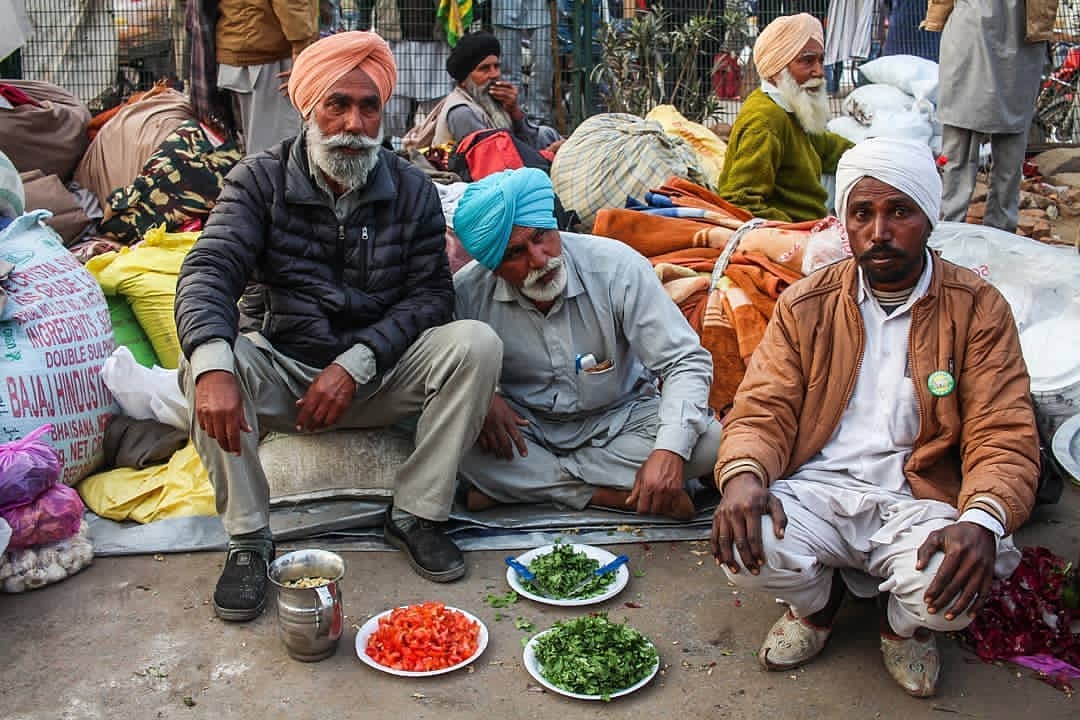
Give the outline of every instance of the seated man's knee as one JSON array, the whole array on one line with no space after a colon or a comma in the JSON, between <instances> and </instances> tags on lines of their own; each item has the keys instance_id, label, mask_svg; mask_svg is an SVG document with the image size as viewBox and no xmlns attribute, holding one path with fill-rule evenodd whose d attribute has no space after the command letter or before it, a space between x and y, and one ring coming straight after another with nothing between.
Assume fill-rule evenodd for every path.
<instances>
[{"instance_id":1,"label":"seated man's knee","mask_svg":"<svg viewBox=\"0 0 1080 720\"><path fill-rule=\"evenodd\" d=\"M460 355L461 359L475 365L492 368L496 373L501 366L503 349L502 341L491 327L485 323L474 320L457 320L443 327L448 336L448 353Z\"/></svg>"},{"instance_id":2,"label":"seated man's knee","mask_svg":"<svg viewBox=\"0 0 1080 720\"><path fill-rule=\"evenodd\" d=\"M937 632L952 632L964 629L972 620L965 611L957 613L951 621L946 618L946 612L956 598L952 598L934 613L929 613L925 598L927 590L938 573L943 557L940 553L934 556L924 570L915 570L915 559L913 550L911 558L887 583L892 599L889 614L890 623L895 631L906 634L916 627L924 627Z\"/></svg>"}]
</instances>

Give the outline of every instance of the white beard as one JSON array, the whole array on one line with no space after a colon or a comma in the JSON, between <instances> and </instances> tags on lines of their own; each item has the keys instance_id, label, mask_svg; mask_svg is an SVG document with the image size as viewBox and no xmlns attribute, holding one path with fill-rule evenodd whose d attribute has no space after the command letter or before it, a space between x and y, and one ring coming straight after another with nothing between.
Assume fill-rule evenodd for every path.
<instances>
[{"instance_id":1,"label":"white beard","mask_svg":"<svg viewBox=\"0 0 1080 720\"><path fill-rule=\"evenodd\" d=\"M523 295L535 302L551 302L561 295L567 286L568 278L562 257L551 257L546 265L540 269L531 271L526 277L520 289ZM540 279L552 271L558 269L554 278L546 285L538 283Z\"/></svg>"},{"instance_id":2,"label":"white beard","mask_svg":"<svg viewBox=\"0 0 1080 720\"><path fill-rule=\"evenodd\" d=\"M463 84L463 89L468 96L482 108L485 113L491 118L495 128L510 129L513 123L509 115L502 106L491 97L488 91L491 86L491 82L479 86L468 77Z\"/></svg>"},{"instance_id":3,"label":"white beard","mask_svg":"<svg viewBox=\"0 0 1080 720\"><path fill-rule=\"evenodd\" d=\"M337 183L348 189L359 187L365 184L370 173L378 165L379 151L383 141L383 129L381 123L376 137L370 137L343 132L329 137L323 135L314 119L310 119L305 125L306 136L310 161L326 175ZM337 150L342 147L360 150L357 154L342 153Z\"/></svg>"},{"instance_id":4,"label":"white beard","mask_svg":"<svg viewBox=\"0 0 1080 720\"><path fill-rule=\"evenodd\" d=\"M787 102L799 123L808 134L820 134L825 132L827 123L831 115L828 96L824 89L824 79L816 78L808 80L800 86L786 67L779 74L776 85L783 99Z\"/></svg>"}]
</instances>

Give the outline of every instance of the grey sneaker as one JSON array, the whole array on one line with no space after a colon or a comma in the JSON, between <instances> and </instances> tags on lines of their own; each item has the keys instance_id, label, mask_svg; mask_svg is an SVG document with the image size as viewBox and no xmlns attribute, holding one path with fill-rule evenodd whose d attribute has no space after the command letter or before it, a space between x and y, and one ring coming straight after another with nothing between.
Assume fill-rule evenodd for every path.
<instances>
[{"instance_id":1,"label":"grey sneaker","mask_svg":"<svg viewBox=\"0 0 1080 720\"><path fill-rule=\"evenodd\" d=\"M405 552L410 564L419 575L434 582L449 582L462 577L465 573L465 564L462 552L437 523L411 515L407 519L396 521L392 518L392 506L387 508L384 523L384 537L386 542L397 547Z\"/></svg>"}]
</instances>

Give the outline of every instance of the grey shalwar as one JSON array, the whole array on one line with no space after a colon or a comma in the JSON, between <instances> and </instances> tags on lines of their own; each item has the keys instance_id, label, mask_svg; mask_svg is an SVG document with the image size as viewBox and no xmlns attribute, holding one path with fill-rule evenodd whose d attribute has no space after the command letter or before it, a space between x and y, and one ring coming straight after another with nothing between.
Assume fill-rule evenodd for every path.
<instances>
[{"instance_id":1,"label":"grey shalwar","mask_svg":"<svg viewBox=\"0 0 1080 720\"><path fill-rule=\"evenodd\" d=\"M648 261L629 247L611 239L562 232L562 254L568 278L567 288L546 315L512 286L474 261L455 274L456 317L479 320L491 326L503 341L504 351L499 391L517 413L530 421L522 430L529 454L504 461L474 448L464 458L459 472L465 479L498 502L550 502L577 510L587 505L596 487L632 489L637 471L654 449L670 450L686 460L685 476L694 477L710 473L719 447L720 428L706 405L712 373L711 357L661 285ZM612 366L600 372L582 370L578 359L590 356L599 364L610 361ZM663 393L656 391L656 378L663 382Z\"/></svg>"},{"instance_id":2,"label":"grey shalwar","mask_svg":"<svg viewBox=\"0 0 1080 720\"><path fill-rule=\"evenodd\" d=\"M480 323L460 321L426 330L386 374L367 384L358 386L353 401L333 428L379 428L419 414L414 451L396 473L393 502L396 508L433 521L445 521L453 501L459 460L477 438L491 400L501 356L500 342L491 330ZM269 525L269 486L257 455L261 431L296 432L297 402L322 370L305 365L277 351L258 332L239 336L230 354L225 341L212 341L198 348L198 362L180 361L180 385L193 409L197 375L212 369L230 369L237 377L250 432L242 434L240 455L227 454L200 426L192 412L191 435L215 489L217 510L229 535L248 534ZM229 367L216 367L204 349L232 362ZM363 485L364 468L356 468L357 485Z\"/></svg>"},{"instance_id":3,"label":"grey shalwar","mask_svg":"<svg viewBox=\"0 0 1080 720\"><path fill-rule=\"evenodd\" d=\"M940 83L938 95L938 117L943 126L943 154L949 159L945 165L942 218L963 223L973 191L978 165L978 148L983 136L990 136L993 164L983 224L1014 232L1018 219L1019 186L1028 132L1033 117L1042 71L1048 59L1047 43L1026 43L1026 3L1022 0L955 0L954 8L942 32L940 59Z\"/></svg>"}]
</instances>

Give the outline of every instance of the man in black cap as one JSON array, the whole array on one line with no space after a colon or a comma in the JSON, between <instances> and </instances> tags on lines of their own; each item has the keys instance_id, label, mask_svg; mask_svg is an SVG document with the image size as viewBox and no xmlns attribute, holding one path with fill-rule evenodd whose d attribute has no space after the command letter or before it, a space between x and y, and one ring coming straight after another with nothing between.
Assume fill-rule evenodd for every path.
<instances>
[{"instance_id":1,"label":"man in black cap","mask_svg":"<svg viewBox=\"0 0 1080 720\"><path fill-rule=\"evenodd\" d=\"M553 153L561 142L561 136L554 128L531 125L518 102L518 88L511 83L502 80L500 63L501 49L499 41L491 33L472 33L462 37L447 59L446 68L455 81L454 89L442 101L436 121L432 146L458 142L467 135L477 130L497 128L508 129L519 140L538 150L548 150Z\"/></svg>"}]
</instances>

